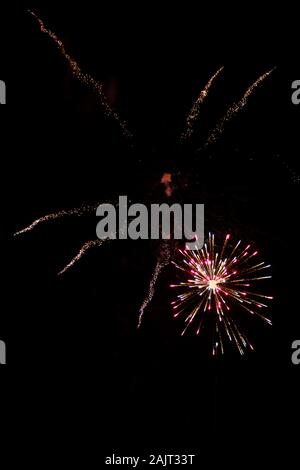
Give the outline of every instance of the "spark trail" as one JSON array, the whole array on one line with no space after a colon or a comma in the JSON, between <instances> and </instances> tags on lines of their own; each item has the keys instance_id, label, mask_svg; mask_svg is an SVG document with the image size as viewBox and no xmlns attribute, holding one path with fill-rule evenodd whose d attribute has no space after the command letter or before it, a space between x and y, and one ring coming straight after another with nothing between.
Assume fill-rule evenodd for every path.
<instances>
[{"instance_id":1,"label":"spark trail","mask_svg":"<svg viewBox=\"0 0 300 470\"><path fill-rule=\"evenodd\" d=\"M181 141L185 140L190 139L194 131L194 127L195 123L199 116L200 110L202 104L205 100L213 83L218 76L223 70L225 66L221 66L209 80L194 103L189 114L188 115L186 121L186 127L185 131L181 134Z\"/></svg>"},{"instance_id":2,"label":"spark trail","mask_svg":"<svg viewBox=\"0 0 300 470\"><path fill-rule=\"evenodd\" d=\"M80 67L76 61L70 56L66 50L63 42L58 38L56 34L47 28L42 20L32 11L28 10L29 14L30 14L35 18L39 25L41 32L47 34L52 40L56 45L62 55L67 61L71 69L73 75L82 83L88 88L92 90L98 96L101 105L104 111L105 115L114 119L118 122L124 136L128 138L132 138L132 135L128 129L126 124L115 111L113 111L108 102L103 92L103 85L96 80L90 75L86 73L83 73Z\"/></svg>"},{"instance_id":3,"label":"spark trail","mask_svg":"<svg viewBox=\"0 0 300 470\"><path fill-rule=\"evenodd\" d=\"M97 205L93 206L85 205L80 207L67 210L62 210L55 213L51 213L41 217L35 220L29 225L22 229L14 233L14 236L17 236L32 230L41 224L45 222L55 220L66 217L70 216L74 216L80 217L86 214L86 213L90 213L94 211L99 206Z\"/></svg>"},{"instance_id":4,"label":"spark trail","mask_svg":"<svg viewBox=\"0 0 300 470\"><path fill-rule=\"evenodd\" d=\"M275 67L260 76L246 91L241 99L237 102L230 106L226 113L220 121L213 130L210 135L204 146L204 148L213 143L215 143L222 134L223 133L225 124L233 118L247 105L248 101L251 96L255 91L258 85L263 82L266 78L272 74L276 67Z\"/></svg>"},{"instance_id":5,"label":"spark trail","mask_svg":"<svg viewBox=\"0 0 300 470\"><path fill-rule=\"evenodd\" d=\"M63 274L67 271L84 256L87 252L88 251L93 248L99 247L104 243L110 239L101 240L97 239L93 240L92 240L85 242L79 251L71 260L62 270L58 272L58 276Z\"/></svg>"},{"instance_id":6,"label":"spark trail","mask_svg":"<svg viewBox=\"0 0 300 470\"><path fill-rule=\"evenodd\" d=\"M139 313L138 324L138 328L140 327L142 322L145 310L151 301L155 293L155 289L157 281L162 271L170 262L171 255L170 250L170 241L165 241L161 243L160 250L155 268L150 281L147 295L144 300L140 308Z\"/></svg>"}]
</instances>

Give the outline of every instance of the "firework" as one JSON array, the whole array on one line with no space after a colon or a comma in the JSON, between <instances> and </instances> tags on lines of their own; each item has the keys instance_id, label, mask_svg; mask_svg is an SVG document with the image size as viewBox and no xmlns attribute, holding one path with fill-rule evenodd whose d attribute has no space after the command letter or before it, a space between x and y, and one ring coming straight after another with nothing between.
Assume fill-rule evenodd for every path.
<instances>
[{"instance_id":1,"label":"firework","mask_svg":"<svg viewBox=\"0 0 300 470\"><path fill-rule=\"evenodd\" d=\"M170 250L169 241L165 241L161 243L160 250L156 265L150 280L149 287L147 295L142 304L139 310L138 328L140 327L142 322L145 310L151 301L154 295L155 291L156 284L161 272L170 262L170 257L171 255Z\"/></svg>"},{"instance_id":2,"label":"firework","mask_svg":"<svg viewBox=\"0 0 300 470\"><path fill-rule=\"evenodd\" d=\"M67 271L84 256L85 256L87 252L93 248L99 247L105 242L111 239L109 239L101 240L98 239L94 240L90 240L84 243L82 247L81 247L79 251L71 260L62 270L58 272L58 276L63 274Z\"/></svg>"},{"instance_id":3,"label":"firework","mask_svg":"<svg viewBox=\"0 0 300 470\"><path fill-rule=\"evenodd\" d=\"M86 73L83 73L80 67L76 61L70 56L66 50L63 42L58 38L56 34L47 28L42 20L33 12L29 11L30 14L35 18L39 25L41 32L47 34L57 47L62 55L67 61L70 67L72 74L83 84L90 89L97 95L103 110L106 115L112 118L117 121L121 129L124 136L128 138L132 138L132 135L127 128L126 124L115 111L112 110L103 92L103 85L92 77L92 76Z\"/></svg>"},{"instance_id":4,"label":"firework","mask_svg":"<svg viewBox=\"0 0 300 470\"><path fill-rule=\"evenodd\" d=\"M67 210L62 210L55 213L51 213L41 217L35 220L29 225L22 229L14 233L14 237L25 233L31 231L41 224L46 222L55 220L66 217L73 216L80 217L89 213L95 212L99 204L94 205L84 205L78 208L74 208ZM110 241L113 237L108 237L105 239L95 239L86 241L82 246L78 252L64 268L59 271L58 275L64 274L67 271L79 261L87 252L93 248L100 247L104 243ZM121 226L119 232L120 234L124 233L124 226Z\"/></svg>"},{"instance_id":5,"label":"firework","mask_svg":"<svg viewBox=\"0 0 300 470\"><path fill-rule=\"evenodd\" d=\"M194 125L199 116L200 108L202 104L206 98L211 87L213 83L220 73L223 71L224 67L220 67L215 73L209 80L202 91L200 93L198 97L194 103L187 117L186 122L186 130L182 133L181 138L182 141L191 138L194 131Z\"/></svg>"},{"instance_id":6,"label":"firework","mask_svg":"<svg viewBox=\"0 0 300 470\"><path fill-rule=\"evenodd\" d=\"M78 208L74 208L67 210L64 209L60 211L54 213L46 214L46 215L34 220L31 224L20 230L14 233L14 237L25 233L31 231L44 222L51 221L67 217L72 216L80 217L88 213L95 211L98 206L90 205L84 205Z\"/></svg>"},{"instance_id":7,"label":"firework","mask_svg":"<svg viewBox=\"0 0 300 470\"><path fill-rule=\"evenodd\" d=\"M174 311L174 317L185 316L185 324L182 335L186 333L187 329L195 326L196 334L199 335L209 317L213 318L214 326L213 354L224 353L224 339L226 338L235 344L242 355L247 347L253 348L245 334L240 328L236 320L236 312L244 310L249 314L263 319L266 323L271 324L270 319L261 312L268 307L267 303L272 297L257 293L254 289L258 282L272 277L265 272L271 266L256 260L258 252L253 250L250 244L241 249L242 242L238 241L235 245L230 245L230 234L226 236L220 251L219 251L213 234L209 234L209 240L201 249L193 251L180 250L181 262L172 262L184 275L185 281L170 286L180 289L181 293L177 295L177 299L172 304Z\"/></svg>"},{"instance_id":8,"label":"firework","mask_svg":"<svg viewBox=\"0 0 300 470\"><path fill-rule=\"evenodd\" d=\"M250 97L254 92L259 84L265 80L276 68L275 67L260 76L246 91L241 99L237 102L230 106L223 118L220 121L213 130L204 146L205 149L209 144L217 142L217 139L223 134L225 124L229 121L244 108L247 104Z\"/></svg>"},{"instance_id":9,"label":"firework","mask_svg":"<svg viewBox=\"0 0 300 470\"><path fill-rule=\"evenodd\" d=\"M210 314L215 320L215 327L216 339L213 346L214 355L220 348L223 353L223 344L225 337L234 342L242 354L248 345L252 347L232 316L231 309L238 306L245 310L250 314L264 319L267 323L271 323L269 319L260 312L268 306L264 302L272 298L253 292L252 288L256 282L271 277L257 275L260 271L269 267L263 263L251 264L257 253L252 251L250 246L240 251L240 242L230 251L229 246L229 235L225 240L220 255L217 253L213 235L210 235L209 244L196 251L181 251L182 265L174 263L185 275L193 278L174 286L184 290L173 304L175 312L174 316L185 315L185 327L182 334L192 325L197 324L197 335L201 331L205 318ZM64 44L51 30L47 29L42 20L34 12L28 12L34 17L38 24L41 32L47 35L67 62L74 77L87 87L93 91L105 114L115 120L126 137L131 137L126 124L110 106L103 92L103 85L87 73L83 73L79 65L66 50ZM169 240L161 243L159 254L151 277L147 294L139 310L138 326L140 326L146 309L154 296L157 283L162 271L171 261L171 246ZM216 141L223 132L225 124L247 105L248 100L258 85L272 73L273 69L260 76L248 89L241 100L231 106L223 118L211 133L205 146ZM216 79L223 70L221 66L209 80L197 98L186 120L186 128L180 137L182 141L191 137L203 103ZM16 232L15 235L20 235L31 231L41 224L70 216L80 216L96 210L98 204L94 206L87 206L51 213L34 220L31 224ZM67 271L85 256L89 250L100 247L106 240L89 240L85 241L75 256L61 270L58 274L63 274ZM160 182L164 185L165 196L170 197L175 193L171 173L165 173ZM118 229L120 233L126 228L122 227Z\"/></svg>"}]
</instances>

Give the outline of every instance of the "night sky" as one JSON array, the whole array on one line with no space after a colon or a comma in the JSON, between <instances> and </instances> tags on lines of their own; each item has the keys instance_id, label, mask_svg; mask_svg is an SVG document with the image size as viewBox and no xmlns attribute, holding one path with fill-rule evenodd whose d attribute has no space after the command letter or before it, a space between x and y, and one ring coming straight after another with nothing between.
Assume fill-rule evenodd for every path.
<instances>
[{"instance_id":1,"label":"night sky","mask_svg":"<svg viewBox=\"0 0 300 470\"><path fill-rule=\"evenodd\" d=\"M299 266L298 206L300 173L299 154L299 106L291 104L291 82L300 78L299 60L291 37L283 41L273 22L267 26L261 18L247 30L240 22L219 26L220 16L197 16L190 10L168 12L149 4L139 10L66 5L54 2L49 6L30 5L56 34L84 69L103 83L109 103L127 123L134 136L132 145L124 138L114 120L104 115L93 94L74 79L65 60L23 7L8 15L11 26L0 33L8 47L0 69L0 76L7 84L7 106L1 107L4 226L3 303L0 324L0 336L7 344L7 364L0 383L5 397L9 437L17 436L20 448L29 459L37 446L52 459L59 448L68 459L75 456L89 468L91 462L101 465L106 454L137 455L144 453L196 453L198 466L207 452L213 465L218 461L235 463L236 448L242 450L245 460L274 457L280 451L290 456L299 437L299 387L297 382L300 367L291 363L291 343L300 337L298 296ZM176 174L173 198L205 204L205 233L231 234L255 245L272 268L272 328L252 319L246 324L256 349L242 358L233 349L216 361L201 343L201 339L190 334L180 338L180 325L171 317L169 285L176 275L172 267L165 268L140 330L136 329L139 307L143 301L156 260L157 244L150 241L118 241L91 252L62 277L56 275L86 240L95 238L95 215L48 223L16 239L12 234L39 216L58 210L98 202L124 194L139 202L167 202L160 180L164 172ZM199 153L212 128L255 79L276 65L277 69L260 85L247 107L225 127L225 132L216 144ZM223 64L224 72L203 106L192 142L182 147L178 142L189 108L210 76Z\"/></svg>"}]
</instances>

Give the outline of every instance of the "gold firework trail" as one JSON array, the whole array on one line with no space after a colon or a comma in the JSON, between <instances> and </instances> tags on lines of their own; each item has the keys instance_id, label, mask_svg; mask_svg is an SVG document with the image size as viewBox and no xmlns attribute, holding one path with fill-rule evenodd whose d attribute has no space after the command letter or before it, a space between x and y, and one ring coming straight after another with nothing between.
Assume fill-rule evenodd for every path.
<instances>
[{"instance_id":1,"label":"gold firework trail","mask_svg":"<svg viewBox=\"0 0 300 470\"><path fill-rule=\"evenodd\" d=\"M47 28L44 23L32 10L27 11L36 19L39 25L41 32L47 34L52 40L55 43L63 57L66 59L71 69L73 75L83 84L88 88L92 90L98 97L101 105L104 111L105 115L114 119L117 121L121 128L123 135L128 138L132 138L132 135L127 128L126 124L115 111L112 110L103 92L103 85L96 80L90 75L86 73L83 73L80 67L76 61L70 56L66 50L63 42L58 38L56 34Z\"/></svg>"},{"instance_id":2,"label":"gold firework trail","mask_svg":"<svg viewBox=\"0 0 300 470\"><path fill-rule=\"evenodd\" d=\"M181 138L182 141L189 139L192 135L194 131L194 127L195 123L199 116L200 110L202 104L205 100L213 83L218 76L223 70L225 66L221 66L209 80L202 91L200 93L198 97L194 103L187 117L186 122L186 130L182 133Z\"/></svg>"},{"instance_id":3,"label":"gold firework trail","mask_svg":"<svg viewBox=\"0 0 300 470\"><path fill-rule=\"evenodd\" d=\"M92 240L85 242L79 251L64 268L60 271L59 271L58 275L62 275L63 274L67 271L85 255L89 250L93 248L100 247L104 242L110 240L108 239L103 240L95 239L97 240Z\"/></svg>"},{"instance_id":4,"label":"gold firework trail","mask_svg":"<svg viewBox=\"0 0 300 470\"><path fill-rule=\"evenodd\" d=\"M169 241L164 241L166 242L162 242L157 262L150 281L147 295L142 304L139 311L138 328L140 327L142 322L145 310L151 301L155 293L156 284L161 272L170 262L170 250Z\"/></svg>"},{"instance_id":5,"label":"gold firework trail","mask_svg":"<svg viewBox=\"0 0 300 470\"><path fill-rule=\"evenodd\" d=\"M74 216L74 215L79 217L85 215L86 213L90 213L95 210L97 206L91 206L85 205L80 207L67 210L62 210L55 213L51 213L41 217L35 220L29 225L22 229L14 233L14 236L17 236L32 230L41 224L45 222L55 220L66 217L70 216Z\"/></svg>"},{"instance_id":6,"label":"gold firework trail","mask_svg":"<svg viewBox=\"0 0 300 470\"><path fill-rule=\"evenodd\" d=\"M205 148L212 143L215 143L222 133L223 133L225 124L233 118L246 106L250 97L255 91L258 85L266 79L277 67L275 67L260 76L246 91L242 98L231 106L229 108L224 116L216 126L213 130L203 148Z\"/></svg>"},{"instance_id":7,"label":"gold firework trail","mask_svg":"<svg viewBox=\"0 0 300 470\"><path fill-rule=\"evenodd\" d=\"M38 219L34 220L31 224L27 226L23 229L14 233L14 237L32 230L41 224L50 220L54 220L68 216L75 216L80 217L88 213L94 212L99 205L99 204L95 205L84 205L79 208L75 208L68 210L64 210L54 213L48 214ZM114 231L113 236L102 239L89 240L83 244L79 251L71 260L62 270L58 272L58 275L62 275L67 271L85 255L90 249L94 248L99 247L106 242L110 241L111 239L115 239L117 234ZM125 226L121 226L119 230L120 234L124 233Z\"/></svg>"}]
</instances>

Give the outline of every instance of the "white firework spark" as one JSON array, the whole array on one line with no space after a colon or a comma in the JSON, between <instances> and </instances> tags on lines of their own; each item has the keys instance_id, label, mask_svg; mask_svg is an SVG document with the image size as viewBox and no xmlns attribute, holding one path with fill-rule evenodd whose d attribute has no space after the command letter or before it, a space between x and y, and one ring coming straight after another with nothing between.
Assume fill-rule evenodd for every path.
<instances>
[{"instance_id":1,"label":"white firework spark","mask_svg":"<svg viewBox=\"0 0 300 470\"><path fill-rule=\"evenodd\" d=\"M247 105L249 99L256 89L259 84L263 82L266 78L272 74L276 67L275 67L260 76L246 91L241 99L237 102L230 106L226 113L220 121L213 130L203 148L205 148L212 143L215 143L218 139L223 133L225 124L232 119Z\"/></svg>"},{"instance_id":2,"label":"white firework spark","mask_svg":"<svg viewBox=\"0 0 300 470\"><path fill-rule=\"evenodd\" d=\"M110 240L108 237L107 239L101 240L97 239L88 241L83 244L79 251L71 260L62 270L58 272L58 275L62 275L78 262L82 257L86 255L87 252L93 248L100 247L104 243Z\"/></svg>"},{"instance_id":3,"label":"white firework spark","mask_svg":"<svg viewBox=\"0 0 300 470\"><path fill-rule=\"evenodd\" d=\"M80 217L89 213L93 212L98 206L90 205L84 205L78 208L66 209L57 212L51 213L34 220L31 224L20 230L14 233L14 237L25 233L31 231L43 223L71 216L75 216Z\"/></svg>"},{"instance_id":4,"label":"white firework spark","mask_svg":"<svg viewBox=\"0 0 300 470\"><path fill-rule=\"evenodd\" d=\"M145 309L147 308L153 297L155 293L155 289L157 281L162 271L170 262L171 253L170 252L170 241L166 241L161 243L160 250L155 268L151 277L149 285L148 292L139 310L138 327L140 327L143 319Z\"/></svg>"},{"instance_id":5,"label":"white firework spark","mask_svg":"<svg viewBox=\"0 0 300 470\"><path fill-rule=\"evenodd\" d=\"M86 73L83 73L79 65L70 55L66 50L63 42L58 38L56 34L47 28L44 23L34 12L29 10L29 12L37 21L39 25L41 32L47 34L52 40L58 48L60 52L67 61L71 69L73 75L83 84L94 92L97 96L103 109L105 114L110 117L117 121L121 129L124 136L128 138L132 138L132 134L128 130L126 122L120 118L120 117L110 106L103 92L103 85L92 77L92 76Z\"/></svg>"},{"instance_id":6,"label":"white firework spark","mask_svg":"<svg viewBox=\"0 0 300 470\"><path fill-rule=\"evenodd\" d=\"M202 103L204 102L214 81L223 70L225 66L221 66L209 80L206 84L204 88L200 93L198 97L194 103L187 117L186 122L186 127L185 131L181 134L181 140L185 140L191 138L194 131L194 126L199 116L200 111Z\"/></svg>"}]
</instances>

